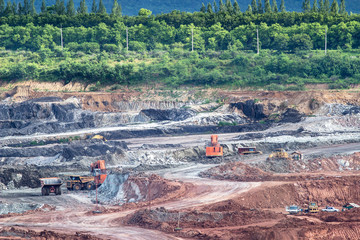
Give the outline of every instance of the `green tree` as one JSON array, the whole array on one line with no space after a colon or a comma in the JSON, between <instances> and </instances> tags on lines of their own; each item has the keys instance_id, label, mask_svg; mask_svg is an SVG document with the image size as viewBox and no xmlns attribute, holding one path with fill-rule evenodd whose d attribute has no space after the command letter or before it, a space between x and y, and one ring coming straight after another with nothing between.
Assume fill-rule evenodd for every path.
<instances>
[{"instance_id":1,"label":"green tree","mask_svg":"<svg viewBox=\"0 0 360 240\"><path fill-rule=\"evenodd\" d=\"M55 7L55 13L59 15L65 15L66 11L64 0L56 0Z\"/></svg>"},{"instance_id":2,"label":"green tree","mask_svg":"<svg viewBox=\"0 0 360 240\"><path fill-rule=\"evenodd\" d=\"M80 3L80 4L77 10L78 14L87 14L88 12L88 11L87 7L86 2L85 0L81 0Z\"/></svg>"},{"instance_id":3,"label":"green tree","mask_svg":"<svg viewBox=\"0 0 360 240\"><path fill-rule=\"evenodd\" d=\"M278 8L276 0L273 0L272 3L272 11L276 13L279 11Z\"/></svg>"},{"instance_id":4,"label":"green tree","mask_svg":"<svg viewBox=\"0 0 360 240\"><path fill-rule=\"evenodd\" d=\"M14 15L12 5L13 5L10 0L8 0L8 1L3 13L3 16L7 16Z\"/></svg>"},{"instance_id":5,"label":"green tree","mask_svg":"<svg viewBox=\"0 0 360 240\"><path fill-rule=\"evenodd\" d=\"M218 12L218 8L215 0L214 0L213 4L214 8L214 11L215 13Z\"/></svg>"},{"instance_id":6,"label":"green tree","mask_svg":"<svg viewBox=\"0 0 360 240\"><path fill-rule=\"evenodd\" d=\"M305 34L296 34L292 36L290 42L290 49L294 50L292 51L307 50L311 50L313 46L313 44L309 35Z\"/></svg>"},{"instance_id":7,"label":"green tree","mask_svg":"<svg viewBox=\"0 0 360 240\"><path fill-rule=\"evenodd\" d=\"M5 7L5 1L4 0L0 0L0 16L2 16L5 10L6 5Z\"/></svg>"},{"instance_id":8,"label":"green tree","mask_svg":"<svg viewBox=\"0 0 360 240\"><path fill-rule=\"evenodd\" d=\"M12 4L11 11L12 14L14 15L18 14L18 8L16 3L15 0Z\"/></svg>"},{"instance_id":9,"label":"green tree","mask_svg":"<svg viewBox=\"0 0 360 240\"><path fill-rule=\"evenodd\" d=\"M238 0L234 0L233 9L234 9L234 13L237 14L241 13L240 7L237 1Z\"/></svg>"},{"instance_id":10,"label":"green tree","mask_svg":"<svg viewBox=\"0 0 360 240\"><path fill-rule=\"evenodd\" d=\"M264 10L262 6L262 0L259 0L258 3L258 12L259 14L263 14L264 12Z\"/></svg>"},{"instance_id":11,"label":"green tree","mask_svg":"<svg viewBox=\"0 0 360 240\"><path fill-rule=\"evenodd\" d=\"M202 5L200 9L200 12L205 13L206 12L206 8L203 2Z\"/></svg>"},{"instance_id":12,"label":"green tree","mask_svg":"<svg viewBox=\"0 0 360 240\"><path fill-rule=\"evenodd\" d=\"M324 10L327 14L330 10L330 4L329 0L324 0Z\"/></svg>"},{"instance_id":13,"label":"green tree","mask_svg":"<svg viewBox=\"0 0 360 240\"><path fill-rule=\"evenodd\" d=\"M23 9L22 14L26 15L30 13L30 1L28 0L24 0L23 7Z\"/></svg>"},{"instance_id":14,"label":"green tree","mask_svg":"<svg viewBox=\"0 0 360 240\"><path fill-rule=\"evenodd\" d=\"M227 12L231 14L235 13L234 12L234 10L230 0L226 0L226 6L225 4L226 10Z\"/></svg>"},{"instance_id":15,"label":"green tree","mask_svg":"<svg viewBox=\"0 0 360 240\"><path fill-rule=\"evenodd\" d=\"M97 7L96 2L97 1L93 0L92 5L91 12L93 13L97 13Z\"/></svg>"},{"instance_id":16,"label":"green tree","mask_svg":"<svg viewBox=\"0 0 360 240\"><path fill-rule=\"evenodd\" d=\"M280 8L280 12L285 13L283 12L287 12L286 11L284 0L281 0Z\"/></svg>"},{"instance_id":17,"label":"green tree","mask_svg":"<svg viewBox=\"0 0 360 240\"><path fill-rule=\"evenodd\" d=\"M100 14L106 14L107 12L106 11L105 4L104 6L103 0L101 0L99 1L98 12Z\"/></svg>"},{"instance_id":18,"label":"green tree","mask_svg":"<svg viewBox=\"0 0 360 240\"><path fill-rule=\"evenodd\" d=\"M245 13L249 15L253 14L253 11L251 5L249 4L247 9Z\"/></svg>"},{"instance_id":19,"label":"green tree","mask_svg":"<svg viewBox=\"0 0 360 240\"><path fill-rule=\"evenodd\" d=\"M257 4L256 0L252 0L251 4L252 12L252 13L256 13L254 14L258 13Z\"/></svg>"},{"instance_id":20,"label":"green tree","mask_svg":"<svg viewBox=\"0 0 360 240\"><path fill-rule=\"evenodd\" d=\"M113 3L112 9L111 12L111 16L119 17L122 15L120 14L119 16L119 10L118 12L119 6L119 5L117 1L118 0L114 0Z\"/></svg>"},{"instance_id":21,"label":"green tree","mask_svg":"<svg viewBox=\"0 0 360 240\"><path fill-rule=\"evenodd\" d=\"M34 15L38 12L36 12L35 4L35 0L31 0L30 3L30 12L28 12L32 15Z\"/></svg>"},{"instance_id":22,"label":"green tree","mask_svg":"<svg viewBox=\"0 0 360 240\"><path fill-rule=\"evenodd\" d=\"M337 0L333 0L333 3L332 1L330 12L333 14L338 14L339 12L339 8Z\"/></svg>"},{"instance_id":23,"label":"green tree","mask_svg":"<svg viewBox=\"0 0 360 240\"><path fill-rule=\"evenodd\" d=\"M304 0L302 6L303 12L306 13L310 12L311 10L310 0Z\"/></svg>"},{"instance_id":24,"label":"green tree","mask_svg":"<svg viewBox=\"0 0 360 240\"><path fill-rule=\"evenodd\" d=\"M209 14L213 13L213 11L211 3L209 2L207 6L207 13L211 13Z\"/></svg>"},{"instance_id":25,"label":"green tree","mask_svg":"<svg viewBox=\"0 0 360 240\"><path fill-rule=\"evenodd\" d=\"M147 17L151 15L152 13L153 12L149 10L144 8L141 8L139 11L138 15L140 16Z\"/></svg>"},{"instance_id":26,"label":"green tree","mask_svg":"<svg viewBox=\"0 0 360 240\"><path fill-rule=\"evenodd\" d=\"M46 13L47 12L47 8L46 5L45 0L42 0L41 9L41 13Z\"/></svg>"},{"instance_id":27,"label":"green tree","mask_svg":"<svg viewBox=\"0 0 360 240\"><path fill-rule=\"evenodd\" d=\"M271 7L270 0L265 0L265 13L271 13L272 12Z\"/></svg>"},{"instance_id":28,"label":"green tree","mask_svg":"<svg viewBox=\"0 0 360 240\"><path fill-rule=\"evenodd\" d=\"M222 13L226 12L226 7L222 0L220 0L219 5L219 12L224 12Z\"/></svg>"},{"instance_id":29,"label":"green tree","mask_svg":"<svg viewBox=\"0 0 360 240\"><path fill-rule=\"evenodd\" d=\"M314 13L319 11L317 4L317 0L314 0L313 5L311 11Z\"/></svg>"},{"instance_id":30,"label":"green tree","mask_svg":"<svg viewBox=\"0 0 360 240\"><path fill-rule=\"evenodd\" d=\"M323 0L319 0L319 12L321 13L325 13L326 12Z\"/></svg>"},{"instance_id":31,"label":"green tree","mask_svg":"<svg viewBox=\"0 0 360 240\"><path fill-rule=\"evenodd\" d=\"M10 12L15 15L15 14L19 14L19 15L23 14L23 8L20 2L19 2L16 8L14 8L14 7L10 5L9 8ZM15 13L14 9L18 9L17 10ZM8 1L8 3L10 2L11 4L11 1Z\"/></svg>"},{"instance_id":32,"label":"green tree","mask_svg":"<svg viewBox=\"0 0 360 240\"><path fill-rule=\"evenodd\" d=\"M343 15L347 14L345 3L345 0L341 0L339 13Z\"/></svg>"},{"instance_id":33,"label":"green tree","mask_svg":"<svg viewBox=\"0 0 360 240\"><path fill-rule=\"evenodd\" d=\"M75 9L74 2L73 0L69 0L69 1L66 7L67 11L66 10L66 15L70 17L74 17L76 13Z\"/></svg>"}]
</instances>

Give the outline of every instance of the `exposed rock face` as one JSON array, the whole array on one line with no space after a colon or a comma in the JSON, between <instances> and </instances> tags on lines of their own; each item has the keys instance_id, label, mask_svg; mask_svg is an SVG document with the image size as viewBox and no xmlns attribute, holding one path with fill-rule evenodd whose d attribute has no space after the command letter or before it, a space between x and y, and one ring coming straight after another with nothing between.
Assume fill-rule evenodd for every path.
<instances>
[{"instance_id":1,"label":"exposed rock face","mask_svg":"<svg viewBox=\"0 0 360 240\"><path fill-rule=\"evenodd\" d=\"M291 108L288 108L285 113L282 114L282 117L281 122L285 123L286 122L295 123L300 122L304 114L299 113L299 111L295 109Z\"/></svg>"},{"instance_id":2,"label":"exposed rock face","mask_svg":"<svg viewBox=\"0 0 360 240\"><path fill-rule=\"evenodd\" d=\"M14 167L10 167L0 168L0 182L4 184L9 189L13 188L26 187L40 187L40 182L38 178L43 177L42 172L37 169L33 167L19 167L19 166L15 168Z\"/></svg>"},{"instance_id":3,"label":"exposed rock face","mask_svg":"<svg viewBox=\"0 0 360 240\"><path fill-rule=\"evenodd\" d=\"M231 109L235 107L240 110L249 118L253 120L260 120L267 117L264 113L264 109L263 105L259 104L256 104L254 100L248 100L244 103L245 102L231 103L230 105Z\"/></svg>"},{"instance_id":4,"label":"exposed rock face","mask_svg":"<svg viewBox=\"0 0 360 240\"><path fill-rule=\"evenodd\" d=\"M13 163L13 160L22 158L25 159L30 160L28 163L32 162L31 159L40 157L45 158L49 158L48 160L55 158L59 161L64 162L72 161L78 158L87 157L96 157L105 159L111 155L119 155L123 154L123 150L128 148L124 142L118 142L110 141L104 142L100 140L80 140L65 144L51 144L43 146L22 147L18 147L14 148L6 147L0 148L0 158L8 159L4 162L7 164ZM16 164L15 160L14 164Z\"/></svg>"},{"instance_id":5,"label":"exposed rock face","mask_svg":"<svg viewBox=\"0 0 360 240\"><path fill-rule=\"evenodd\" d=\"M141 110L140 114L147 116L150 120L159 121L171 120L172 121L181 121L189 118L196 115L196 111L189 109L178 109L172 108L174 109L161 110L153 109L149 109Z\"/></svg>"}]
</instances>

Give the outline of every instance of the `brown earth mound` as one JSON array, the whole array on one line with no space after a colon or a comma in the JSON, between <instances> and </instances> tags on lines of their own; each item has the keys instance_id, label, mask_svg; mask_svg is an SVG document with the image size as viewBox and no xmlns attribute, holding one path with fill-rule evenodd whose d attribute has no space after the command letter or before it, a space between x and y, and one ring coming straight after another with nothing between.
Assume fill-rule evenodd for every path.
<instances>
[{"instance_id":1,"label":"brown earth mound","mask_svg":"<svg viewBox=\"0 0 360 240\"><path fill-rule=\"evenodd\" d=\"M179 226L182 228L214 228L234 226L238 226L269 221L271 220L284 218L283 214L271 212L272 211L262 211L254 209L244 209L242 210L231 207L229 208L233 210L225 210L230 207L225 205L230 203L225 201L224 206L214 206L214 209L224 210L222 211L214 211L211 209L205 209L193 211L185 211L181 212L175 211L169 211L164 208L158 208L154 210L142 209L126 217L124 222L130 225L135 225L147 228L158 229L167 232L174 232L176 227Z\"/></svg>"},{"instance_id":2,"label":"brown earth mound","mask_svg":"<svg viewBox=\"0 0 360 240\"><path fill-rule=\"evenodd\" d=\"M23 239L44 240L60 240L58 239L65 240L98 240L103 239L90 235L92 234L86 234L78 232L72 235L73 234L67 234L44 230L39 232L31 230L26 230L18 228L10 227L3 227L5 228L0 228L0 239Z\"/></svg>"}]
</instances>

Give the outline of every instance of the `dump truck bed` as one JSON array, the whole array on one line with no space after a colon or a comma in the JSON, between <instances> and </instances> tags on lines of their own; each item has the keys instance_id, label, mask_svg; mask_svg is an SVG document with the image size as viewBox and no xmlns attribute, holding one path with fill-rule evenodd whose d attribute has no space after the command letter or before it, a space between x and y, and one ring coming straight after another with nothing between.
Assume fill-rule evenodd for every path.
<instances>
[{"instance_id":1,"label":"dump truck bed","mask_svg":"<svg viewBox=\"0 0 360 240\"><path fill-rule=\"evenodd\" d=\"M62 181L60 178L55 177L53 178L40 178L41 184L42 186L51 185L62 185L63 182Z\"/></svg>"}]
</instances>

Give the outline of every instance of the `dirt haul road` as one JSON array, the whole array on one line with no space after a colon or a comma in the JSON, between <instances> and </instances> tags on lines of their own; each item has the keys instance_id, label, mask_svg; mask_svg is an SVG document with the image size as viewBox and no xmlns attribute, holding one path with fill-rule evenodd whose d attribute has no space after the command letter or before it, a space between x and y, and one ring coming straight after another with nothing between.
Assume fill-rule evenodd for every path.
<instances>
[{"instance_id":1,"label":"dirt haul road","mask_svg":"<svg viewBox=\"0 0 360 240\"><path fill-rule=\"evenodd\" d=\"M36 202L40 203L53 204L57 206L58 211L36 212L28 214L0 218L0 227L19 227L39 231L44 230L76 235L76 233L89 234L102 238L109 239L180 239L161 232L133 227L123 226L119 219L133 212L135 210L130 210L112 213L102 214L91 214L96 205L89 203L86 194L64 194L61 196L53 196L43 197L32 193L33 196L28 197L24 194L19 193L22 190L18 190L18 194L13 192L8 196L4 196L0 197L0 201L12 199L21 202ZM199 164L189 167L176 169L169 172L163 171L164 176L171 179L179 179L194 184L194 189L182 199L170 202L152 206L153 207L164 207L170 209L190 208L229 199L260 185L260 183L245 183L221 181L206 179L202 179L197 176L199 172L205 170L215 165L204 165Z\"/></svg>"}]
</instances>

